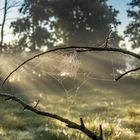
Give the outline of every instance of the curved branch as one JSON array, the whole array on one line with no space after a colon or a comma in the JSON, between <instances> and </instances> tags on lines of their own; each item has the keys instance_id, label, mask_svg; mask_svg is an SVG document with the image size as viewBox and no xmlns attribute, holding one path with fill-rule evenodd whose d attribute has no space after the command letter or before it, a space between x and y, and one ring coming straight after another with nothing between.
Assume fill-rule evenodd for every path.
<instances>
[{"instance_id":1,"label":"curved branch","mask_svg":"<svg viewBox=\"0 0 140 140\"><path fill-rule=\"evenodd\" d=\"M93 140L103 140L102 134L102 130L100 125L100 136L98 136L93 132L86 128L84 124L83 120L81 117L80 120L81 124L78 124L74 122L62 117L55 114L53 114L49 112L44 112L37 109L35 108L37 107L33 107L27 104L22 100L21 99L16 97L16 96L6 93L0 93L0 96L4 98L6 99L4 100L12 100L18 103L23 106L24 110L28 110L35 113L35 114L45 116L59 121L65 123L67 127L79 130L80 131L87 135L87 136Z\"/></svg>"},{"instance_id":2,"label":"curved branch","mask_svg":"<svg viewBox=\"0 0 140 140\"><path fill-rule=\"evenodd\" d=\"M129 73L134 72L140 70L140 67L139 67L132 69L125 72L116 78L115 81L117 81L121 79L121 78Z\"/></svg>"},{"instance_id":3,"label":"curved branch","mask_svg":"<svg viewBox=\"0 0 140 140\"><path fill-rule=\"evenodd\" d=\"M40 53L36 55L35 55L32 57L28 59L22 63L12 71L9 73L9 74L4 80L2 84L3 86L5 83L11 75L24 65L30 61L41 56L52 52L63 51L68 51L73 50L79 52L90 52L94 51L105 52L116 52L121 53L132 56L138 59L140 59L140 55L137 54L130 51L129 51L119 48L104 47L104 48L95 47L79 46L71 46L67 47L62 47L56 48L49 50L46 51L42 53Z\"/></svg>"}]
</instances>

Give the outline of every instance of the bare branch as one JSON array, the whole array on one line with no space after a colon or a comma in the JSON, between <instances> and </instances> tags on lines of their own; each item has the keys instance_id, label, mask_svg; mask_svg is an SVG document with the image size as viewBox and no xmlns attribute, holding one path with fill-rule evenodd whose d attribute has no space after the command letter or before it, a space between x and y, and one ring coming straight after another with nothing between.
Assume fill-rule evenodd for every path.
<instances>
[{"instance_id":1,"label":"bare branch","mask_svg":"<svg viewBox=\"0 0 140 140\"><path fill-rule=\"evenodd\" d=\"M4 7L0 9L0 11L5 9L4 8Z\"/></svg>"},{"instance_id":2,"label":"bare branch","mask_svg":"<svg viewBox=\"0 0 140 140\"><path fill-rule=\"evenodd\" d=\"M102 140L103 140L103 134L102 125L100 125L100 138L102 138Z\"/></svg>"},{"instance_id":3,"label":"bare branch","mask_svg":"<svg viewBox=\"0 0 140 140\"><path fill-rule=\"evenodd\" d=\"M40 100L37 100L36 104L35 104L34 108L37 108L38 104L39 106Z\"/></svg>"},{"instance_id":4,"label":"bare branch","mask_svg":"<svg viewBox=\"0 0 140 140\"><path fill-rule=\"evenodd\" d=\"M140 67L139 67L132 69L125 72L116 78L115 81L117 81L121 79L121 78L129 73L134 72L140 70Z\"/></svg>"},{"instance_id":5,"label":"bare branch","mask_svg":"<svg viewBox=\"0 0 140 140\"><path fill-rule=\"evenodd\" d=\"M108 46L109 43L109 39L110 41L111 37L112 30L110 30L106 38L104 48L108 47L109 45Z\"/></svg>"},{"instance_id":6,"label":"bare branch","mask_svg":"<svg viewBox=\"0 0 140 140\"><path fill-rule=\"evenodd\" d=\"M7 4L8 6L7 0L5 0L4 7L4 13L1 27L1 34L0 47L4 47L3 46L3 42L4 34L4 28L6 20L7 12ZM3 48L1 48L1 49L2 49Z\"/></svg>"},{"instance_id":7,"label":"bare branch","mask_svg":"<svg viewBox=\"0 0 140 140\"><path fill-rule=\"evenodd\" d=\"M80 118L81 127L84 128L85 128L85 126L82 118Z\"/></svg>"},{"instance_id":8,"label":"bare branch","mask_svg":"<svg viewBox=\"0 0 140 140\"><path fill-rule=\"evenodd\" d=\"M5 98L5 101L7 101L11 99L12 98L9 97Z\"/></svg>"},{"instance_id":9,"label":"bare branch","mask_svg":"<svg viewBox=\"0 0 140 140\"><path fill-rule=\"evenodd\" d=\"M55 114L53 114L49 112L44 112L37 109L27 104L22 100L21 99L16 97L16 96L6 93L0 93L0 96L7 99L10 99L20 104L25 109L35 113L35 114L45 116L59 121L65 123L67 127L79 130L80 131L87 135L87 136L93 140L103 140L103 138L99 136L98 136L93 132L85 127L82 117L81 120L80 118L81 124L78 124L74 122L62 117Z\"/></svg>"},{"instance_id":10,"label":"bare branch","mask_svg":"<svg viewBox=\"0 0 140 140\"><path fill-rule=\"evenodd\" d=\"M28 59L22 63L12 71L9 73L9 74L4 80L2 84L3 86L5 83L11 75L24 65L30 61L41 56L52 52L63 51L68 51L72 50L76 51L80 53L81 52L90 52L94 51L105 52L116 52L121 53L132 56L138 59L140 59L140 55L137 54L130 51L129 51L119 48L106 47L102 48L96 47L80 46L71 46L67 47L60 47L49 50L46 51L33 56L34 57L32 57Z\"/></svg>"},{"instance_id":11,"label":"bare branch","mask_svg":"<svg viewBox=\"0 0 140 140\"><path fill-rule=\"evenodd\" d=\"M20 6L20 3L18 2L13 2L13 3L7 6L7 11L12 8L15 8ZM10 1L7 2L10 3Z\"/></svg>"}]
</instances>

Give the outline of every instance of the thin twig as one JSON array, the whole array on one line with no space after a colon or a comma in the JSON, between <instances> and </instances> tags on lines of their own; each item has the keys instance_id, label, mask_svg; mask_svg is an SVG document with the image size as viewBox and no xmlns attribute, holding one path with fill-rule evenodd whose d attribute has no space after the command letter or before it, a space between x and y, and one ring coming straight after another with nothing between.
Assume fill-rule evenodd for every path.
<instances>
[{"instance_id":1,"label":"thin twig","mask_svg":"<svg viewBox=\"0 0 140 140\"><path fill-rule=\"evenodd\" d=\"M103 140L103 134L102 125L100 125L100 138L102 138L102 140Z\"/></svg>"},{"instance_id":2,"label":"thin twig","mask_svg":"<svg viewBox=\"0 0 140 140\"><path fill-rule=\"evenodd\" d=\"M105 52L116 52L121 53L132 56L138 59L140 59L140 55L137 54L130 51L119 48L106 47L106 48L93 47L83 46L71 46L67 47L62 47L56 48L49 50L46 51L42 53L40 53L36 55L35 55L32 57L28 59L22 63L12 71L9 73L9 74L4 80L2 84L3 86L5 83L11 75L24 65L30 61L43 55L53 52L62 51L66 51L73 50L79 52L90 52L94 51Z\"/></svg>"},{"instance_id":3,"label":"thin twig","mask_svg":"<svg viewBox=\"0 0 140 140\"><path fill-rule=\"evenodd\" d=\"M121 79L123 77L129 73L134 72L140 70L140 67L138 67L133 69L132 69L125 72L116 78L115 77L115 81L117 81Z\"/></svg>"},{"instance_id":4,"label":"thin twig","mask_svg":"<svg viewBox=\"0 0 140 140\"><path fill-rule=\"evenodd\" d=\"M88 129L84 126L84 123L82 119L79 120L81 120L81 124L78 124L74 122L60 116L49 112L44 112L37 109L27 104L22 100L21 99L16 97L16 96L6 93L0 93L0 96L4 98L8 98L20 104L25 109L35 113L38 115L40 115L52 118L53 119L55 119L66 124L67 127L79 130L80 131L87 135L87 136L93 140L104 140L102 139L101 138L101 137L96 135L95 133Z\"/></svg>"},{"instance_id":5,"label":"thin twig","mask_svg":"<svg viewBox=\"0 0 140 140\"><path fill-rule=\"evenodd\" d=\"M80 118L81 127L85 128L84 122L82 118Z\"/></svg>"},{"instance_id":6,"label":"thin twig","mask_svg":"<svg viewBox=\"0 0 140 140\"><path fill-rule=\"evenodd\" d=\"M112 30L110 30L106 38L104 48L108 47L109 45L108 46L109 43L109 39L110 41L111 37Z\"/></svg>"},{"instance_id":7,"label":"thin twig","mask_svg":"<svg viewBox=\"0 0 140 140\"><path fill-rule=\"evenodd\" d=\"M36 104L35 104L34 108L37 108L38 104L39 106L40 100L37 100Z\"/></svg>"}]
</instances>

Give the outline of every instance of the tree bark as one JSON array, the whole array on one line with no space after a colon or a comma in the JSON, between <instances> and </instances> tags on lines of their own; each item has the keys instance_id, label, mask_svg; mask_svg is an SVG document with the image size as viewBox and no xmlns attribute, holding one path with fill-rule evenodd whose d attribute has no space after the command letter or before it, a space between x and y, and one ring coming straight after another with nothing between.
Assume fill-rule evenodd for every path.
<instances>
[{"instance_id":1,"label":"tree bark","mask_svg":"<svg viewBox=\"0 0 140 140\"><path fill-rule=\"evenodd\" d=\"M0 45L2 51L3 46L4 32L4 28L7 14L7 0L5 0L4 9L4 13L3 20L1 26L1 36Z\"/></svg>"}]
</instances>

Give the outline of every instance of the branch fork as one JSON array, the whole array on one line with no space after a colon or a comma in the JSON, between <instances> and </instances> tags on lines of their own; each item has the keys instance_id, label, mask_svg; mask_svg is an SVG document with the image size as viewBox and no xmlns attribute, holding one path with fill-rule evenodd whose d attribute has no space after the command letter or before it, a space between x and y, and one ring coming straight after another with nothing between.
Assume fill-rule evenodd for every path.
<instances>
[{"instance_id":1,"label":"branch fork","mask_svg":"<svg viewBox=\"0 0 140 140\"><path fill-rule=\"evenodd\" d=\"M48 112L44 112L37 109L37 107L40 101L38 100L35 106L33 107L26 103L24 101L17 97L13 95L6 93L0 93L0 97L6 98L4 99L7 100L11 100L18 103L19 104L25 109L30 111L38 115L40 115L54 119L59 121L65 123L67 127L71 128L76 129L82 132L86 135L93 140L103 140L102 131L102 129L100 129L100 136L97 135L93 132L87 128L86 127L84 124L84 122L82 118L80 118L80 124L78 124L72 121L67 119L55 114Z\"/></svg>"}]
</instances>

